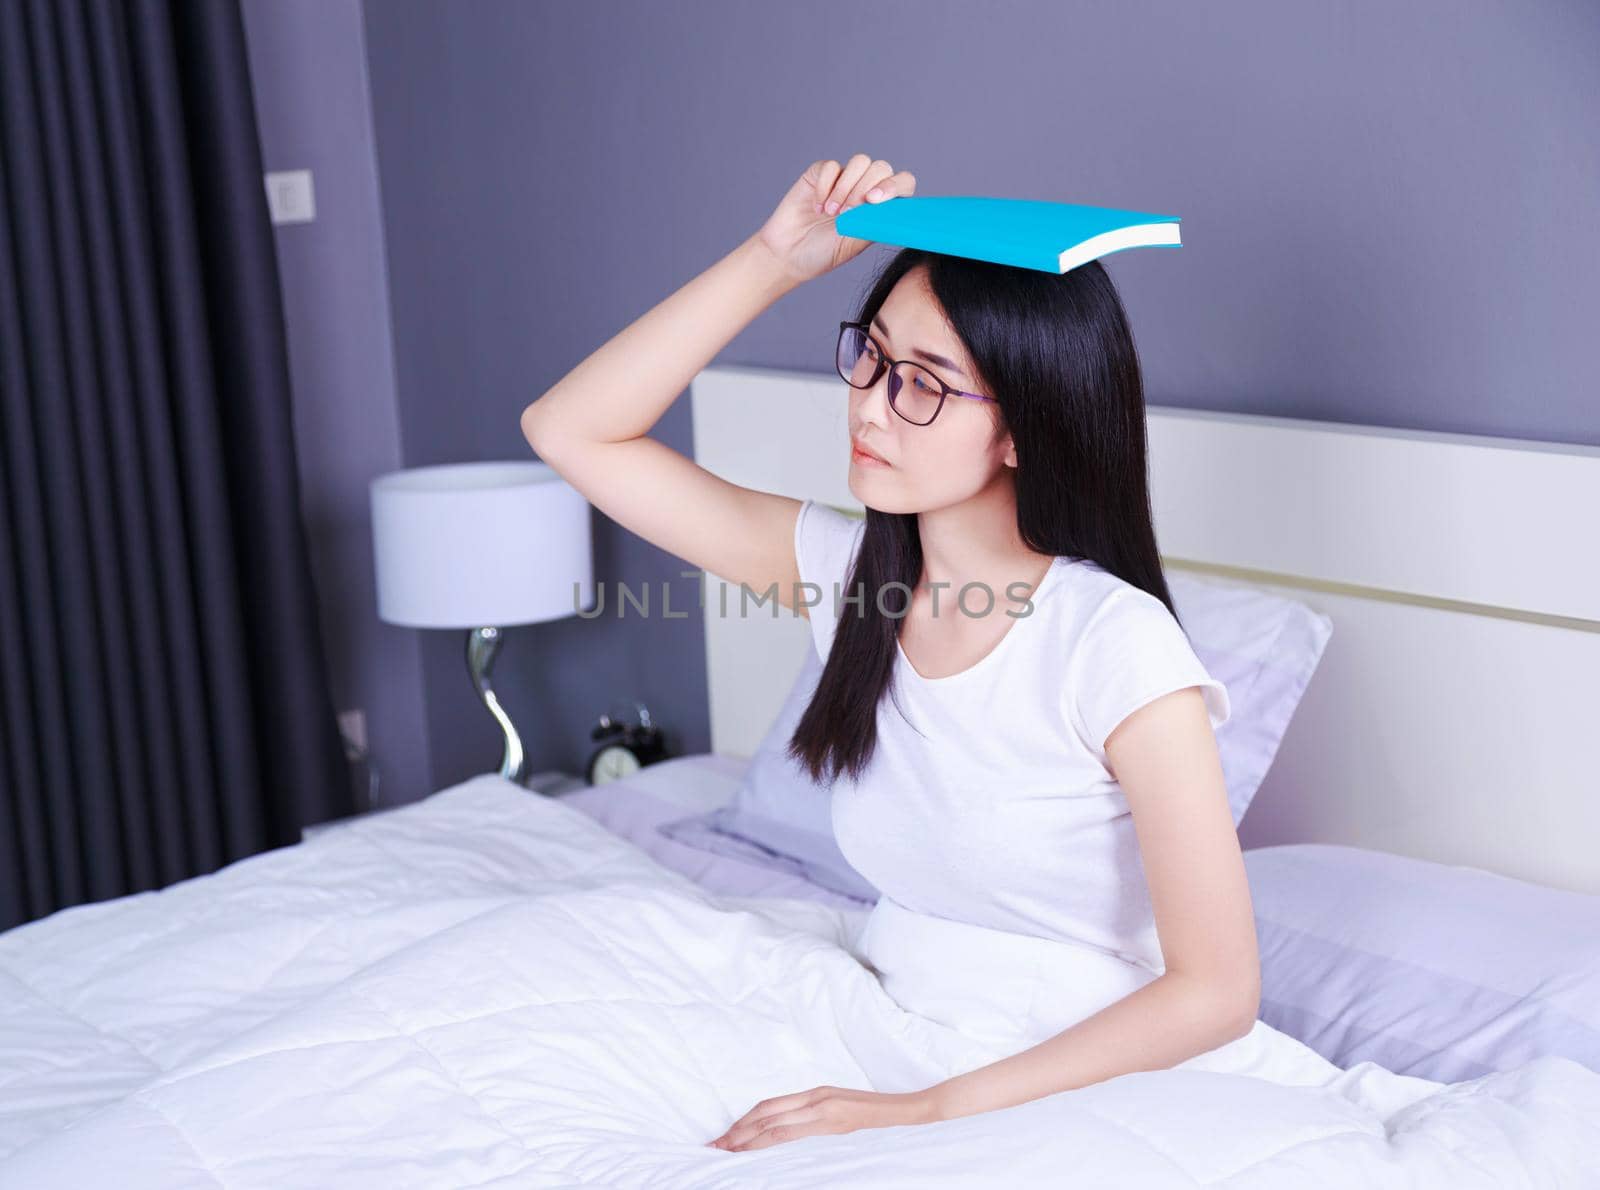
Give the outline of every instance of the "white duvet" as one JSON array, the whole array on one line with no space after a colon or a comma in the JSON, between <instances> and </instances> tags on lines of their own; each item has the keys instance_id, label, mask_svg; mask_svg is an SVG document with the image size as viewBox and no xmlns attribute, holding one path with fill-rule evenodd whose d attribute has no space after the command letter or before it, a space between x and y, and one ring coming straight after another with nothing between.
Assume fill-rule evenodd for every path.
<instances>
[{"instance_id":1,"label":"white duvet","mask_svg":"<svg viewBox=\"0 0 1600 1190\"><path fill-rule=\"evenodd\" d=\"M953 1029L901 1008L851 952L850 918L814 902L717 899L571 807L487 774L385 815L364 819L166 890L68 910L0 936L0 1187L589 1186L646 1187L1448 1187L1600 1187L1600 1075L1560 1058L1446 1087L1364 1065L1343 1073L1280 1034L1260 1031L1251 1075L1190 1068L1135 1073L1006 1109L938 1123L807 1138L741 1154L703 1147L760 1099L826 1084L894 1091L916 1089L1000 1056Z\"/></svg>"}]
</instances>

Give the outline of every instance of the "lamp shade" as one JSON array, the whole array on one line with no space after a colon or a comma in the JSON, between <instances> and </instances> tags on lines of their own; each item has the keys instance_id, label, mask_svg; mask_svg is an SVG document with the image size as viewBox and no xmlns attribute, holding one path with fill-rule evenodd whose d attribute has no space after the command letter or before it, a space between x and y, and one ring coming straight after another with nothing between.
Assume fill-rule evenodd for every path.
<instances>
[{"instance_id":1,"label":"lamp shade","mask_svg":"<svg viewBox=\"0 0 1600 1190\"><path fill-rule=\"evenodd\" d=\"M385 621L402 626L444 628L502 627L558 619L592 607L594 598L590 510L587 500L546 463L523 461L467 463L407 469L373 479L371 497L379 616Z\"/></svg>"}]
</instances>

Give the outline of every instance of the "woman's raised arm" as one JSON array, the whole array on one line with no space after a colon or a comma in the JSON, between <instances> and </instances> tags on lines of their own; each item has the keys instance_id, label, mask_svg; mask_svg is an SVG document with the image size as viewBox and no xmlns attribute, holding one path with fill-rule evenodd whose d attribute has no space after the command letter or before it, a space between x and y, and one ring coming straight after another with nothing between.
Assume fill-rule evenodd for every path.
<instances>
[{"instance_id":1,"label":"woman's raised arm","mask_svg":"<svg viewBox=\"0 0 1600 1190\"><path fill-rule=\"evenodd\" d=\"M521 431L538 455L611 519L692 565L761 593L776 584L779 602L791 607L798 579L792 541L799 500L730 484L647 434L690 381L747 325L787 291L850 260L867 246L867 241L837 235L834 217L878 190L883 198L912 193L915 178L859 153L842 166L836 161L815 162L796 181L760 230L598 348L521 414Z\"/></svg>"}]
</instances>

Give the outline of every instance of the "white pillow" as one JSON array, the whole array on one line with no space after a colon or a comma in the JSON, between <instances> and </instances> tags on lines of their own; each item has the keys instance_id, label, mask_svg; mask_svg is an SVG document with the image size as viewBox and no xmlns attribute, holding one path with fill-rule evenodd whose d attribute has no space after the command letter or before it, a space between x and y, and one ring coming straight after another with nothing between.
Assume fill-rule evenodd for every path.
<instances>
[{"instance_id":1,"label":"white pillow","mask_svg":"<svg viewBox=\"0 0 1600 1190\"><path fill-rule=\"evenodd\" d=\"M1265 777L1332 632L1332 619L1299 602L1240 582L1168 570L1167 581L1178 616L1197 655L1208 672L1226 686L1233 715L1215 731L1234 821L1237 827Z\"/></svg>"},{"instance_id":2,"label":"white pillow","mask_svg":"<svg viewBox=\"0 0 1600 1190\"><path fill-rule=\"evenodd\" d=\"M1285 844L1245 850L1262 965L1261 1019L1345 1068L1369 1060L1399 1073L1448 1082L1463 1082L1547 1056L1565 1057L1600 1072L1600 897L1546 887L1468 866L1447 864L1335 844Z\"/></svg>"},{"instance_id":3,"label":"white pillow","mask_svg":"<svg viewBox=\"0 0 1600 1190\"><path fill-rule=\"evenodd\" d=\"M713 810L661 824L657 830L665 837L683 845L719 855L729 856L795 875L829 891L870 904L876 901L879 891L850 865L835 841L831 818L831 785L815 782L787 753L787 746L810 700L822 673L823 663L808 642L805 662L775 722L769 727L731 801Z\"/></svg>"}]
</instances>

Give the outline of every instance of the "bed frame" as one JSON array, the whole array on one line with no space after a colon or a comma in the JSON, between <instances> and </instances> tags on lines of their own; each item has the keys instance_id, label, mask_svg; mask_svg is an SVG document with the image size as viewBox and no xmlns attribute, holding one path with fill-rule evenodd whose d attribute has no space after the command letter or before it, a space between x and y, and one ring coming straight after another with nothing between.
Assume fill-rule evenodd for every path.
<instances>
[{"instance_id":1,"label":"bed frame","mask_svg":"<svg viewBox=\"0 0 1600 1190\"><path fill-rule=\"evenodd\" d=\"M1299 600L1333 619L1334 632L1268 775L1239 828L1244 847L1303 841L1348 844L1485 869L1552 886L1600 894L1600 448L1253 415L1149 406L1152 499L1164 565L1254 585ZM847 483L846 385L828 374L718 365L701 372L691 387L695 461L733 483L862 512ZM740 616L738 586L707 574L705 619L712 750L748 757L777 715L810 646L806 620L773 604Z\"/></svg>"}]
</instances>

